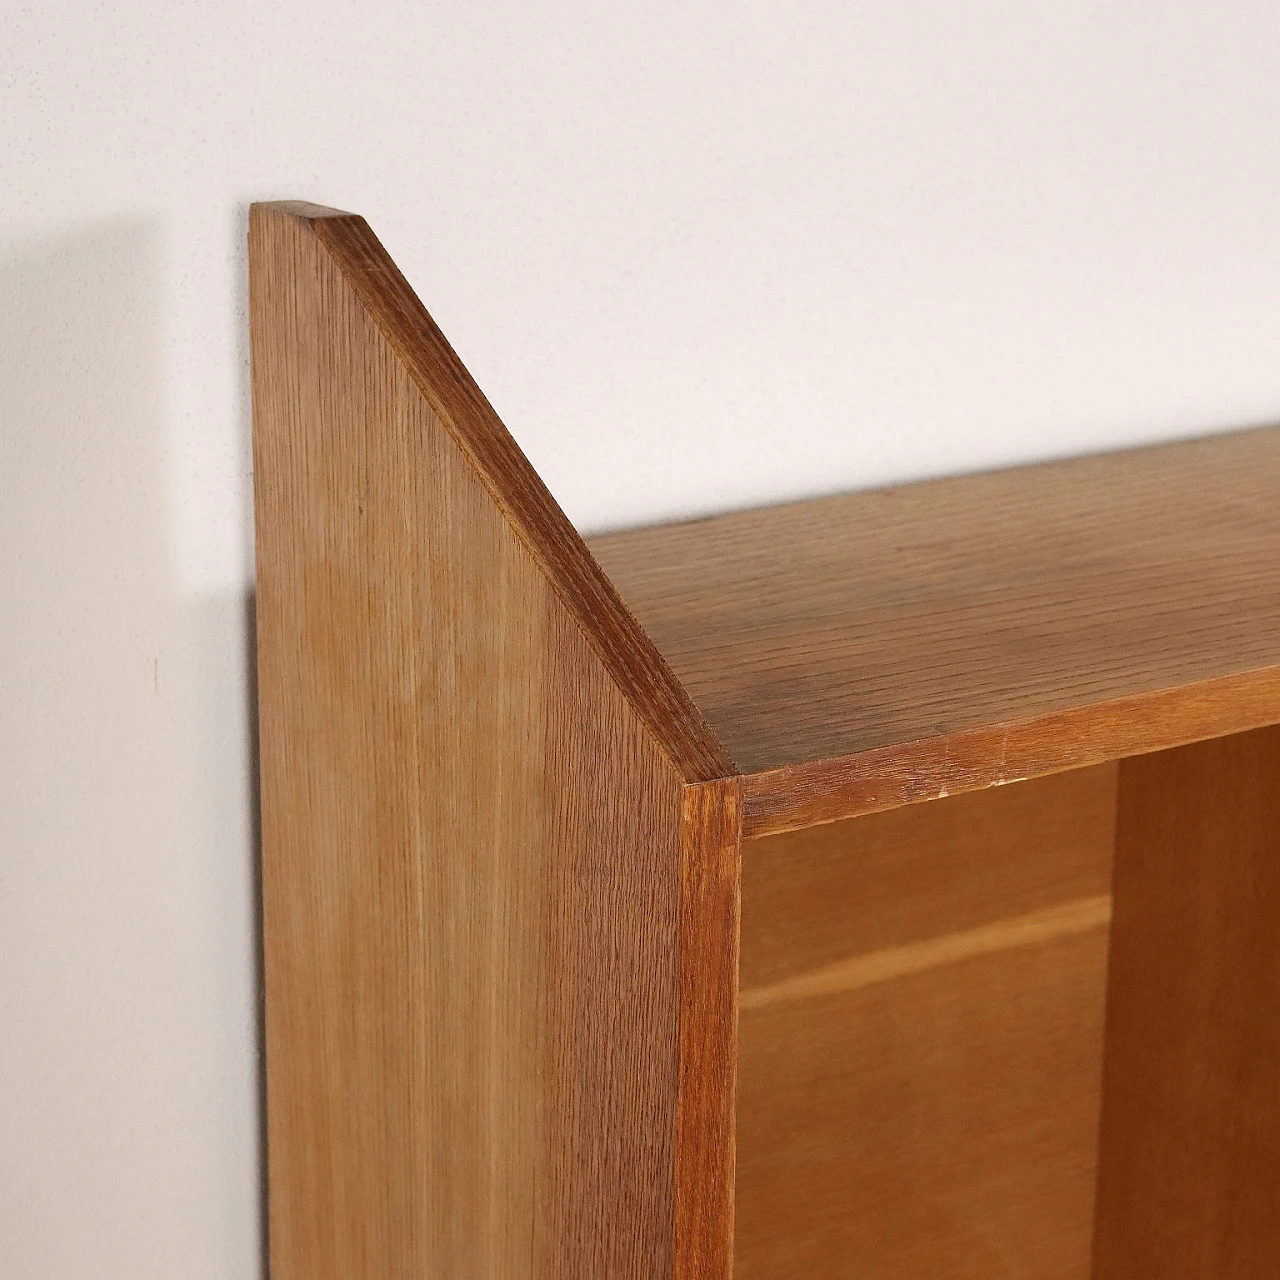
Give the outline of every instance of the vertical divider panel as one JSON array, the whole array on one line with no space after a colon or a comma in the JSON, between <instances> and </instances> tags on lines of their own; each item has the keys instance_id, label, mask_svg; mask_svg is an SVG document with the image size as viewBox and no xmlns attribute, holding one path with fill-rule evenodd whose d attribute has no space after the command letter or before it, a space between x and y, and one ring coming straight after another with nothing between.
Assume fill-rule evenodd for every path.
<instances>
[{"instance_id":1,"label":"vertical divider panel","mask_svg":"<svg viewBox=\"0 0 1280 1280\"><path fill-rule=\"evenodd\" d=\"M1094 1272L1096 1280L1231 1280L1280 1275L1280 729L1272 727L1121 762L1104 1070Z\"/></svg>"},{"instance_id":2,"label":"vertical divider panel","mask_svg":"<svg viewBox=\"0 0 1280 1280\"><path fill-rule=\"evenodd\" d=\"M255 206L250 228L257 533L270 1244L274 1280L380 1280L403 1275L461 1280L615 1280L728 1276L732 1167L732 1039L736 994L738 787L731 765L360 219L303 206Z\"/></svg>"}]
</instances>

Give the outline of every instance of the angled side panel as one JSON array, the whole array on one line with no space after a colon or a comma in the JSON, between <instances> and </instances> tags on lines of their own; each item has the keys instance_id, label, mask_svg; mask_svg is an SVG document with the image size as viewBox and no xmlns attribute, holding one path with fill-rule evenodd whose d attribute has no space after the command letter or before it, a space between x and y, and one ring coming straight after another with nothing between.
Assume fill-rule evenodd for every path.
<instances>
[{"instance_id":1,"label":"angled side panel","mask_svg":"<svg viewBox=\"0 0 1280 1280\"><path fill-rule=\"evenodd\" d=\"M704 1142L692 1117L679 1131L681 954L704 927L706 893L682 907L687 789L593 639L469 452L446 426L308 215L258 206L251 229L271 1257L274 1280L382 1280L395 1275L465 1280L591 1280L676 1274L679 1151ZM732 1035L732 993L697 1015L705 1029Z\"/></svg>"},{"instance_id":2,"label":"angled side panel","mask_svg":"<svg viewBox=\"0 0 1280 1280\"><path fill-rule=\"evenodd\" d=\"M441 424L445 427L534 559L554 584L563 609L578 623L599 658L683 780L690 783L719 780L738 771L686 691L624 602L363 218L314 206L286 205L262 207L308 218L315 232Z\"/></svg>"}]
</instances>

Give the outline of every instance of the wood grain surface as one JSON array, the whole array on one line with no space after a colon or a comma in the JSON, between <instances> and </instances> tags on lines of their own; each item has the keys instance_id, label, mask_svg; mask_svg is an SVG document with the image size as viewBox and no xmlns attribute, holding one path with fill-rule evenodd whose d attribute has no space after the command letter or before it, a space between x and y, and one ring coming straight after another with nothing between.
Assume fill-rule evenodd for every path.
<instances>
[{"instance_id":1,"label":"wood grain surface","mask_svg":"<svg viewBox=\"0 0 1280 1280\"><path fill-rule=\"evenodd\" d=\"M985 726L942 736L744 777L744 830L747 836L766 835L1051 774L1169 748L1223 734L1269 725L1280 712L1280 668L1273 667L1043 715L1022 721Z\"/></svg>"},{"instance_id":2,"label":"wood grain surface","mask_svg":"<svg viewBox=\"0 0 1280 1280\"><path fill-rule=\"evenodd\" d=\"M1089 1275L1116 772L1110 765L752 841L744 844L736 1280L847 1280L1086 1280Z\"/></svg>"},{"instance_id":3,"label":"wood grain surface","mask_svg":"<svg viewBox=\"0 0 1280 1280\"><path fill-rule=\"evenodd\" d=\"M1191 442L812 501L595 538L589 545L744 774L747 834L760 834L1280 722L1280 429L1264 429Z\"/></svg>"},{"instance_id":4,"label":"wood grain surface","mask_svg":"<svg viewBox=\"0 0 1280 1280\"><path fill-rule=\"evenodd\" d=\"M356 215L312 205L285 203L273 207L305 217L436 417L452 437L528 551L553 584L561 602L685 782L707 781L733 775L735 768L691 699L599 568L580 537L364 219Z\"/></svg>"},{"instance_id":5,"label":"wood grain surface","mask_svg":"<svg viewBox=\"0 0 1280 1280\"><path fill-rule=\"evenodd\" d=\"M1125 1280L1137 1276L1171 1280L1255 1280L1280 1274L1280 729L1267 729L1122 763L1120 775L1112 950L1110 963L1098 1194L1095 1275L1098 1280Z\"/></svg>"},{"instance_id":6,"label":"wood grain surface","mask_svg":"<svg viewBox=\"0 0 1280 1280\"><path fill-rule=\"evenodd\" d=\"M690 797L677 766L696 774L715 755L675 691L635 708L666 676L631 650L625 610L589 636L581 616L590 584L563 581L592 567L564 545L535 547L530 485L498 502L503 460L464 447L463 412L484 413L426 330L387 336L402 320L365 288L389 286L358 220L320 218L304 207L257 207L251 216L251 259L271 1271L276 1280L384 1280L393 1276L446 1276L453 1280L648 1280L693 1274L680 1250L727 1269L729 1224L718 1213L733 1157L723 1095L698 1100L694 1032L717 1089L733 1053L734 991L726 979L736 932L737 807L732 793ZM715 952L720 975L694 994L697 958ZM699 1173L708 1174L712 1213L697 1203Z\"/></svg>"}]
</instances>

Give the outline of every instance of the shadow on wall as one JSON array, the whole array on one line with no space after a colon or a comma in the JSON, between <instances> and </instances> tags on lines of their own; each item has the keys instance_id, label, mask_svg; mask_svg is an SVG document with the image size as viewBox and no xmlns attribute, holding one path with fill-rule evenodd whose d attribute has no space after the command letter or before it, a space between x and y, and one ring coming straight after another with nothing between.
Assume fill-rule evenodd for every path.
<instances>
[{"instance_id":1,"label":"shadow on wall","mask_svg":"<svg viewBox=\"0 0 1280 1280\"><path fill-rule=\"evenodd\" d=\"M122 221L0 252L0 986L0 1275L246 1279L261 1274L256 883L248 618L253 611L242 590L199 601L179 594L169 572L164 308L160 227L149 221Z\"/></svg>"}]
</instances>

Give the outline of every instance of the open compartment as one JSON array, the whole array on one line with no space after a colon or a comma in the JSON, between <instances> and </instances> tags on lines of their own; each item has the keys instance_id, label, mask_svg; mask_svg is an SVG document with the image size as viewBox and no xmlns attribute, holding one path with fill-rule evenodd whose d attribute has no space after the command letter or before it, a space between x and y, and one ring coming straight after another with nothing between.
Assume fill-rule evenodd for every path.
<instances>
[{"instance_id":1,"label":"open compartment","mask_svg":"<svg viewBox=\"0 0 1280 1280\"><path fill-rule=\"evenodd\" d=\"M743 848L735 1276L740 1280L858 1277L862 1280L1087 1280L1089 1268L1096 1166L1117 769L1110 764L748 841Z\"/></svg>"}]
</instances>

